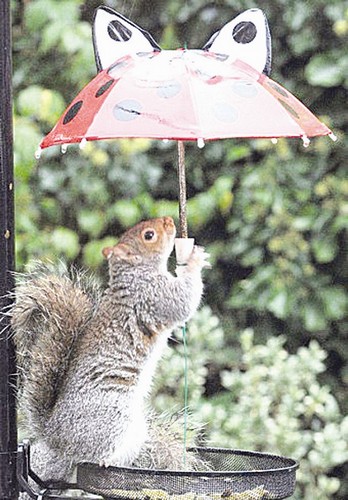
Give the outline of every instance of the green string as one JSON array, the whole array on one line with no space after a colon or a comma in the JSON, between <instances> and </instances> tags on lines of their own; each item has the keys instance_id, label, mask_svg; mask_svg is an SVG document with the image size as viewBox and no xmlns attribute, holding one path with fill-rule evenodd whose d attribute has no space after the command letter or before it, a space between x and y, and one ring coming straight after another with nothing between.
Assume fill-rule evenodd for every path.
<instances>
[{"instance_id":1,"label":"green string","mask_svg":"<svg viewBox=\"0 0 348 500\"><path fill-rule=\"evenodd\" d=\"M184 357L184 429L183 442L184 440L183 449L183 463L185 469L186 465L187 432L188 410L188 359L187 344L186 329L186 325L183 325L182 330L183 335Z\"/></svg>"}]
</instances>

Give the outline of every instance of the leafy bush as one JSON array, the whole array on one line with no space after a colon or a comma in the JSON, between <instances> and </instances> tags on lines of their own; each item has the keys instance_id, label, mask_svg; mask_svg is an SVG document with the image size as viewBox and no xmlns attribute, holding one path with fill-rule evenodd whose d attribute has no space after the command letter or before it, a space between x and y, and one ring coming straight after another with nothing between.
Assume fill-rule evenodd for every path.
<instances>
[{"instance_id":1,"label":"leafy bush","mask_svg":"<svg viewBox=\"0 0 348 500\"><path fill-rule=\"evenodd\" d=\"M340 480L332 474L333 468L348 461L348 417L342 417L336 400L328 386L320 384L319 377L324 371L326 354L316 341L311 341L307 347L301 347L292 355L284 347L285 337L272 337L264 344L255 344L253 330L247 329L240 334L241 356L236 360L232 347L226 347L226 339L217 317L213 315L208 307L204 307L187 326L188 358L189 406L194 418L206 425L207 441L209 445L278 453L298 460L301 464L297 474L297 489L293 499L304 500L328 500L340 488ZM183 407L183 395L184 347L178 331L178 342L166 355L160 366L153 401L158 410L167 411Z\"/></svg>"}]
</instances>

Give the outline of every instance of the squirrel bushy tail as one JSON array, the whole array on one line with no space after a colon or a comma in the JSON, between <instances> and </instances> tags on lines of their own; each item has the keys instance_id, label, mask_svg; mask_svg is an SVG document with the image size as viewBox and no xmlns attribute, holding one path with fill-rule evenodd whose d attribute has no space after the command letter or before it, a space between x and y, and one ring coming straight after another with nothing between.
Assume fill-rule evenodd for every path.
<instances>
[{"instance_id":1,"label":"squirrel bushy tail","mask_svg":"<svg viewBox=\"0 0 348 500\"><path fill-rule=\"evenodd\" d=\"M48 265L38 265L34 270L22 275L18 275L15 295L16 301L10 312L15 344L17 349L17 361L19 372L19 386L20 400L29 419L28 424L31 431L39 430L49 416L59 393L59 389L66 373L72 348L77 336L81 333L96 311L101 293L93 279L87 273L78 271L73 268L69 269L62 265L58 268L54 268Z\"/></svg>"},{"instance_id":2,"label":"squirrel bushy tail","mask_svg":"<svg viewBox=\"0 0 348 500\"><path fill-rule=\"evenodd\" d=\"M204 427L196 422L190 413L190 424L186 431L186 446L193 450L184 454L184 435L185 419L183 411L172 414L165 413L161 414L149 413L148 418L149 427L147 440L143 445L138 456L132 465L140 468L151 469L185 470L194 471L204 471L209 470L209 465L200 458L198 454L192 451L204 440Z\"/></svg>"}]
</instances>

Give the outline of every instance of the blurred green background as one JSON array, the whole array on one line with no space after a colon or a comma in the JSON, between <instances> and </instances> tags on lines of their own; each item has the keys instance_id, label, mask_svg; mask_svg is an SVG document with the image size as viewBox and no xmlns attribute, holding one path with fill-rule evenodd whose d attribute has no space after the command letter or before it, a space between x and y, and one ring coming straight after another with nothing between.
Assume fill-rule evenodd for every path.
<instances>
[{"instance_id":1,"label":"blurred green background","mask_svg":"<svg viewBox=\"0 0 348 500\"><path fill-rule=\"evenodd\" d=\"M104 2L149 31L163 48L200 48L216 30L246 8L261 7L268 18L272 34L273 62L271 77L286 87L330 127L340 139L335 144L327 137L314 139L306 150L300 140L279 140L276 146L267 140L228 140L211 142L199 150L195 144L186 145L189 232L211 255L212 269L205 271L205 306L188 327L190 404L196 419L206 423L206 439L214 445L272 451L294 457L302 461L295 498L309 500L342 499L348 497L348 487L344 480L348 455L347 380L347 253L348 179L344 176L347 156L345 133L347 124L348 26L348 2L337 0L210 1L206 0L110 1ZM126 228L144 218L162 215L177 216L176 143L145 140L123 140L88 143L84 151L72 145L64 156L57 147L45 150L38 162L33 156L42 137L48 133L71 100L96 74L91 35L93 12L101 0L13 0L13 65L17 243L17 270L33 259L63 259L92 269L105 280L105 266L100 252ZM159 369L153 403L160 409L180 408L184 403L181 388L183 374L181 332Z\"/></svg>"}]
</instances>

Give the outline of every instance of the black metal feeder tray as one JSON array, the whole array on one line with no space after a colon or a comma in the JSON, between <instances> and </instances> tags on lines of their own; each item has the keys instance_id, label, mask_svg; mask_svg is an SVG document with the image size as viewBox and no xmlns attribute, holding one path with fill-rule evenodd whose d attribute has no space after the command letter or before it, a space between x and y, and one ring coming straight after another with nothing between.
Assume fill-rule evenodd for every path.
<instances>
[{"instance_id":1,"label":"black metal feeder tray","mask_svg":"<svg viewBox=\"0 0 348 500\"><path fill-rule=\"evenodd\" d=\"M79 464L77 472L77 487L83 490L109 499L126 500L231 500L284 499L290 497L294 491L298 464L295 460L281 456L263 453L219 448L190 448L187 453L196 453L207 465L208 470L203 472L142 469L131 467L101 467L95 464L87 463Z\"/></svg>"},{"instance_id":2,"label":"black metal feeder tray","mask_svg":"<svg viewBox=\"0 0 348 500\"><path fill-rule=\"evenodd\" d=\"M207 471L182 471L143 469L132 467L104 467L91 463L80 463L77 468L77 478L75 483L53 482L43 482L30 467L30 444L27 440L19 445L17 456L17 476L20 490L27 493L29 497L35 500L47 499L52 500L92 499L85 492L100 496L106 499L125 500L235 500L282 499L288 498L294 493L298 463L293 459L266 453L220 448L190 448L187 452L202 460L207 467ZM61 492L65 490L82 490L66 496Z\"/></svg>"}]
</instances>

